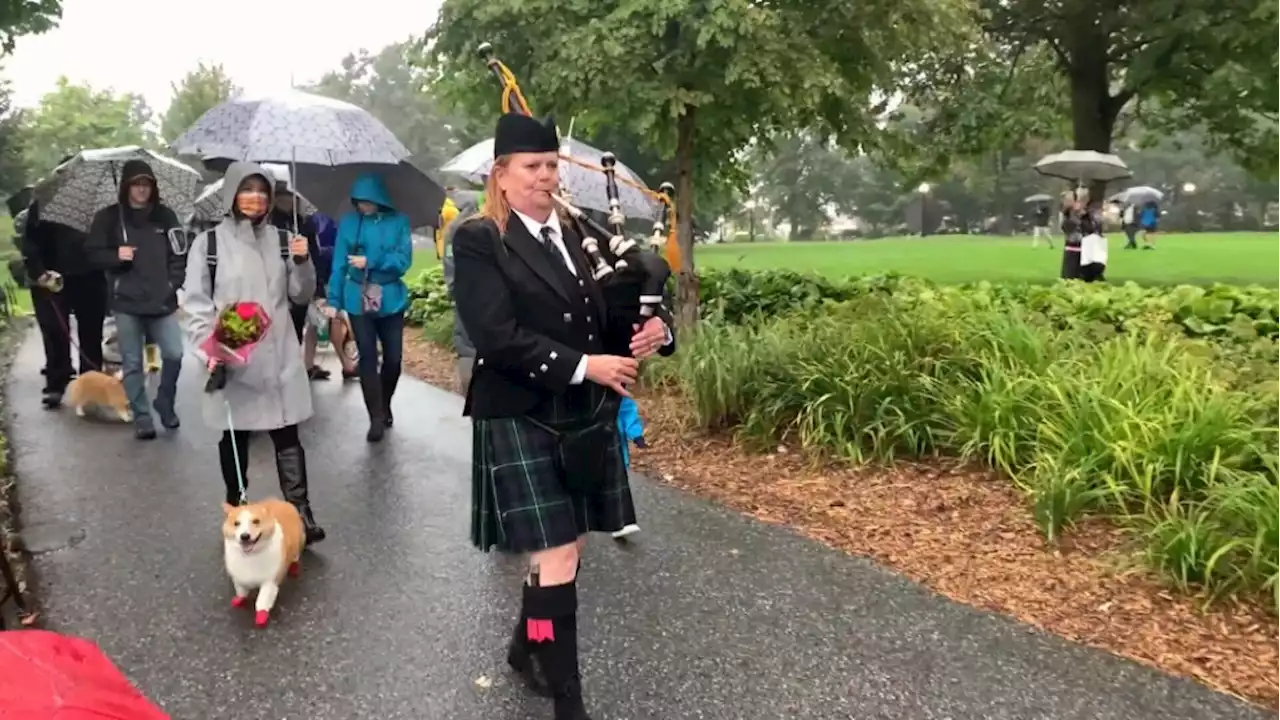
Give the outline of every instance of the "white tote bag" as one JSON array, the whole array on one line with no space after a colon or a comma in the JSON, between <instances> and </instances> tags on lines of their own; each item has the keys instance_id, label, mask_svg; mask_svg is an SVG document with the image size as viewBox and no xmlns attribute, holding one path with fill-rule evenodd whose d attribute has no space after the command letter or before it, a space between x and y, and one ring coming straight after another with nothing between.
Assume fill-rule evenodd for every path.
<instances>
[{"instance_id":1,"label":"white tote bag","mask_svg":"<svg viewBox=\"0 0 1280 720\"><path fill-rule=\"evenodd\" d=\"M1081 238L1081 266L1096 264L1106 265L1108 254L1107 242L1104 236L1094 233Z\"/></svg>"}]
</instances>

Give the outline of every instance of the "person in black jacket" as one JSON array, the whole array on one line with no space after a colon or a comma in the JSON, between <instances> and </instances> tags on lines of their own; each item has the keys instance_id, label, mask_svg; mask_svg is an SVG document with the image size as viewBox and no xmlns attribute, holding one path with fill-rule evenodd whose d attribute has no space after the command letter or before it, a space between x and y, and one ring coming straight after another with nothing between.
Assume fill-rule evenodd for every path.
<instances>
[{"instance_id":1,"label":"person in black jacket","mask_svg":"<svg viewBox=\"0 0 1280 720\"><path fill-rule=\"evenodd\" d=\"M88 241L91 262L107 271L110 290L110 301L116 320L125 386L134 417L136 438L143 440L155 439L156 431L148 408L143 365L145 340L149 338L159 346L163 365L154 407L164 428L176 429L180 424L175 408L176 390L183 354L183 332L177 316L178 305L177 294L185 279L186 256L176 253L169 232L181 228L176 214L162 203L153 171L145 161L131 160L123 165L117 203L101 209L94 217Z\"/></svg>"},{"instance_id":2,"label":"person in black jacket","mask_svg":"<svg viewBox=\"0 0 1280 720\"><path fill-rule=\"evenodd\" d=\"M107 283L103 272L92 263L87 251L85 233L68 225L40 220L39 202L31 202L26 211L26 220L20 244L25 270L30 281L33 308L41 334L46 356L45 384L42 400L46 407L57 407L74 374L70 330L70 316L75 315L79 374L103 367L103 328L107 299Z\"/></svg>"},{"instance_id":3,"label":"person in black jacket","mask_svg":"<svg viewBox=\"0 0 1280 720\"><path fill-rule=\"evenodd\" d=\"M472 543L485 552L496 546L503 551L528 554L529 572L524 582L522 610L508 648L508 662L531 688L554 699L556 720L589 720L582 697L577 646L577 578L579 554L588 532L616 532L637 519L617 433L617 415L621 400L637 377L639 360L657 353L667 355L676 348L667 310L635 327L610 309L582 248L582 228L556 212L550 193L558 190L558 136L553 122L507 113L499 118L495 134L494 159L481 215L462 221L453 237L454 295L459 316L477 354L463 409L473 423L472 506Z\"/></svg>"}]
</instances>

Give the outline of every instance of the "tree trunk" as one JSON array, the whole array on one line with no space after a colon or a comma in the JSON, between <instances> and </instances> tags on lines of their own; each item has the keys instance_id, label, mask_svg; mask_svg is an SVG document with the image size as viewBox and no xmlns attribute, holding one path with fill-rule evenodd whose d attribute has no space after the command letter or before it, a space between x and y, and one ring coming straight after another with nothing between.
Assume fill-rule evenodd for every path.
<instances>
[{"instance_id":1,"label":"tree trunk","mask_svg":"<svg viewBox=\"0 0 1280 720\"><path fill-rule=\"evenodd\" d=\"M677 145L676 152L677 186L676 206L677 216L677 239L680 250L680 266L677 270L676 323L679 328L693 328L699 320L699 282L695 273L693 231L694 189L693 180L695 126L695 106L685 105L677 123Z\"/></svg>"},{"instance_id":2,"label":"tree trunk","mask_svg":"<svg viewBox=\"0 0 1280 720\"><path fill-rule=\"evenodd\" d=\"M1120 108L1110 95L1107 61L1102 49L1107 47L1106 37L1091 26L1077 34L1072 54L1073 65L1069 74L1072 97L1071 102L1074 148L1078 150L1090 150L1102 153L1110 153L1115 123ZM1094 180L1089 187L1091 201L1101 201L1105 196L1107 182Z\"/></svg>"}]
</instances>

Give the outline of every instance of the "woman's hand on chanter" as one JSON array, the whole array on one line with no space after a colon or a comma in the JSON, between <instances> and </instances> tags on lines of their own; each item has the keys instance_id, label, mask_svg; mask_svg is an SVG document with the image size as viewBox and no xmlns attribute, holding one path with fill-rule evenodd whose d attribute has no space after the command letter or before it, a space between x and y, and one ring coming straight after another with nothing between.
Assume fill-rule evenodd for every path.
<instances>
[{"instance_id":1,"label":"woman's hand on chanter","mask_svg":"<svg viewBox=\"0 0 1280 720\"><path fill-rule=\"evenodd\" d=\"M361 270L367 267L367 259L365 256L355 255L348 256L348 261L351 266Z\"/></svg>"}]
</instances>

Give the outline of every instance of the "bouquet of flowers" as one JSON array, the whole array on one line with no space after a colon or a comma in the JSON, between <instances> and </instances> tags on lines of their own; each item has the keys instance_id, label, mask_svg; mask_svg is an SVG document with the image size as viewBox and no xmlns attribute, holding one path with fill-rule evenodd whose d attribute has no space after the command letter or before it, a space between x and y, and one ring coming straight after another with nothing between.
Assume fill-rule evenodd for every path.
<instances>
[{"instance_id":1,"label":"bouquet of flowers","mask_svg":"<svg viewBox=\"0 0 1280 720\"><path fill-rule=\"evenodd\" d=\"M232 367L242 366L248 363L254 348L265 336L271 324L270 320L262 306L254 302L237 302L223 309L218 315L213 333L199 346L210 358Z\"/></svg>"}]
</instances>

